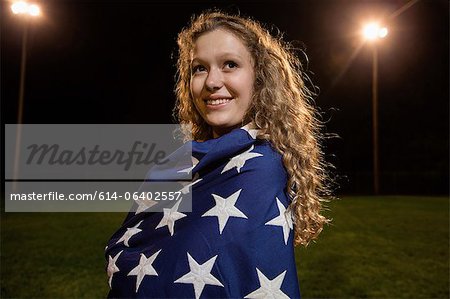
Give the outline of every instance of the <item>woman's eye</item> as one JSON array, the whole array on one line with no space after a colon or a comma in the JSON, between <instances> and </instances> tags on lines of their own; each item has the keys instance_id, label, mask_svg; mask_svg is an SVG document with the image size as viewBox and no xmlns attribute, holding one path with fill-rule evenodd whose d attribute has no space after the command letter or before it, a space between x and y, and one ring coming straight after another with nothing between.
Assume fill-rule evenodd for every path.
<instances>
[{"instance_id":1,"label":"woman's eye","mask_svg":"<svg viewBox=\"0 0 450 299\"><path fill-rule=\"evenodd\" d=\"M231 61L227 61L226 63L225 61L225 67L230 68L236 68L238 66L235 62Z\"/></svg>"},{"instance_id":2,"label":"woman's eye","mask_svg":"<svg viewBox=\"0 0 450 299\"><path fill-rule=\"evenodd\" d=\"M192 67L192 71L193 73L197 73L200 72L205 71L205 68L201 65L197 65Z\"/></svg>"}]
</instances>

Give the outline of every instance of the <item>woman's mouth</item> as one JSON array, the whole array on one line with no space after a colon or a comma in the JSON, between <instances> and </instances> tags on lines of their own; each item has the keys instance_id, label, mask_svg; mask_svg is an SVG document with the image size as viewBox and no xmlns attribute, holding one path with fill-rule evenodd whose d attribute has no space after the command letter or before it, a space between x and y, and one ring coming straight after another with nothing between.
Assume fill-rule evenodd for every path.
<instances>
[{"instance_id":1,"label":"woman's mouth","mask_svg":"<svg viewBox=\"0 0 450 299\"><path fill-rule=\"evenodd\" d=\"M206 105L211 106L218 106L226 104L232 100L234 100L231 98L225 98L221 99L212 99L206 100Z\"/></svg>"}]
</instances>

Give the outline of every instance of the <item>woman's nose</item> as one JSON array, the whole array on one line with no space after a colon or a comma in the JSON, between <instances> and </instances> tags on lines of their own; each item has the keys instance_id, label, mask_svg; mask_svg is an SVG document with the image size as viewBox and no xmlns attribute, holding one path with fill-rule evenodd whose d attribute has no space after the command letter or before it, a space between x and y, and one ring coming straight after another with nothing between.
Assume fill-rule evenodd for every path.
<instances>
[{"instance_id":1,"label":"woman's nose","mask_svg":"<svg viewBox=\"0 0 450 299\"><path fill-rule=\"evenodd\" d=\"M220 70L215 69L211 69L209 72L205 82L206 88L209 91L219 90L223 85L223 77L221 72L220 71Z\"/></svg>"}]
</instances>

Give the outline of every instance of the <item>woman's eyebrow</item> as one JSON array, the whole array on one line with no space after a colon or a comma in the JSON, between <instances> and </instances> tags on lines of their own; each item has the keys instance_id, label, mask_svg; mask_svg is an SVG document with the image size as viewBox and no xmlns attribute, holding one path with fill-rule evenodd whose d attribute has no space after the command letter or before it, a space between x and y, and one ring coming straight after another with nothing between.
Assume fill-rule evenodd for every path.
<instances>
[{"instance_id":1,"label":"woman's eyebrow","mask_svg":"<svg viewBox=\"0 0 450 299\"><path fill-rule=\"evenodd\" d=\"M191 60L191 64L198 63L202 63L205 62L201 59L197 57L195 57Z\"/></svg>"}]
</instances>

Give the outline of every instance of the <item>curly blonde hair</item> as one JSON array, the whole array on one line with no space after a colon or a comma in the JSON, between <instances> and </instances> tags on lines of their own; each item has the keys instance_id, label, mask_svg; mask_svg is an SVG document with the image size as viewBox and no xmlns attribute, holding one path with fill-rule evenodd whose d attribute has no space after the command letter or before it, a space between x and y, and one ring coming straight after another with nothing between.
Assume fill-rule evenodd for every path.
<instances>
[{"instance_id":1,"label":"curly blonde hair","mask_svg":"<svg viewBox=\"0 0 450 299\"><path fill-rule=\"evenodd\" d=\"M190 26L180 32L177 39L179 50L177 80L175 91L177 96L174 113L181 125L188 125L190 132L184 132L195 140L206 140L212 138L212 129L203 119L195 107L190 90L191 71L191 54L197 39L203 34L219 29L226 30L239 38L250 52L254 63L255 79L251 104L243 120L243 125L251 121L259 131L257 138L269 140L273 147L282 154L283 162L288 174L287 190L291 201L290 207L294 219L295 229L294 244L306 245L318 236L328 219L321 214L322 203L329 194L326 166L320 144L322 137L320 130L321 124L317 118L315 109L312 103L312 94L304 84L302 67L299 60L289 45L283 42L281 38L273 36L257 22L249 18L226 14L219 11L207 11L192 19Z\"/></svg>"}]
</instances>

